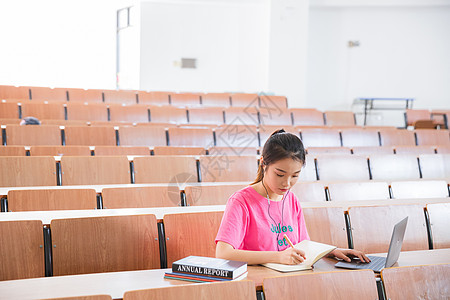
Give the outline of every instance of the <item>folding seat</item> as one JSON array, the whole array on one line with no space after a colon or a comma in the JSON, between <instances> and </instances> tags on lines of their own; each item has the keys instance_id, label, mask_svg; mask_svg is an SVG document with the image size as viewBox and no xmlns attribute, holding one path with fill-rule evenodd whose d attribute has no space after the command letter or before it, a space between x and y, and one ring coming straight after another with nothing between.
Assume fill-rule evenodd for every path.
<instances>
[{"instance_id":1,"label":"folding seat","mask_svg":"<svg viewBox=\"0 0 450 300\"><path fill-rule=\"evenodd\" d=\"M9 145L23 145L27 146L42 145L61 145L62 142L61 137L61 131L58 125L30 125L26 126L16 125L7 125L5 130L6 134L6 141L4 140L4 144Z\"/></svg>"},{"instance_id":2,"label":"folding seat","mask_svg":"<svg viewBox=\"0 0 450 300\"><path fill-rule=\"evenodd\" d=\"M142 122L149 122L150 116L149 110L146 106L134 105L130 106L114 105L109 105L110 117L110 121L115 122L119 121L122 122L131 122L135 123Z\"/></svg>"},{"instance_id":3,"label":"folding seat","mask_svg":"<svg viewBox=\"0 0 450 300\"><path fill-rule=\"evenodd\" d=\"M108 113L106 104L100 103L74 103L70 102L66 104L67 110L67 120L75 120L96 121L108 121Z\"/></svg>"},{"instance_id":4,"label":"folding seat","mask_svg":"<svg viewBox=\"0 0 450 300\"><path fill-rule=\"evenodd\" d=\"M168 128L168 138L169 136L168 142L169 146L190 146L205 147L210 147L214 146L214 138L212 129L186 128Z\"/></svg>"},{"instance_id":5,"label":"folding seat","mask_svg":"<svg viewBox=\"0 0 450 300\"><path fill-rule=\"evenodd\" d=\"M169 95L170 103L172 106L187 107L192 107L199 106L200 104L200 96L199 94L189 93L178 93L180 94L175 93L171 93Z\"/></svg>"},{"instance_id":6,"label":"folding seat","mask_svg":"<svg viewBox=\"0 0 450 300\"><path fill-rule=\"evenodd\" d=\"M349 111L326 111L324 112L325 124L328 126L356 126L356 122L355 117L353 112Z\"/></svg>"},{"instance_id":7,"label":"folding seat","mask_svg":"<svg viewBox=\"0 0 450 300\"><path fill-rule=\"evenodd\" d=\"M214 107L218 107L225 108L230 106L230 99L231 95L228 93L207 93L201 95L202 105L202 106L206 107L210 107L210 106Z\"/></svg>"},{"instance_id":8,"label":"folding seat","mask_svg":"<svg viewBox=\"0 0 450 300\"><path fill-rule=\"evenodd\" d=\"M31 99L34 101L38 100L39 101L55 101L66 102L68 98L67 97L67 92L65 88L60 88L38 87L30 87L30 91Z\"/></svg>"},{"instance_id":9,"label":"folding seat","mask_svg":"<svg viewBox=\"0 0 450 300\"><path fill-rule=\"evenodd\" d=\"M296 126L323 126L325 125L324 120L324 114L316 109L308 109L292 108L290 109L289 109L292 115L293 121L293 125Z\"/></svg>"},{"instance_id":10,"label":"folding seat","mask_svg":"<svg viewBox=\"0 0 450 300\"><path fill-rule=\"evenodd\" d=\"M163 105L169 105L169 92L162 92L154 91L150 92L142 91L138 91L138 94L139 104Z\"/></svg>"},{"instance_id":11,"label":"folding seat","mask_svg":"<svg viewBox=\"0 0 450 300\"><path fill-rule=\"evenodd\" d=\"M87 126L69 126L64 129L65 135L65 145L78 145L93 146L108 145L112 146L117 144L116 138L116 134L115 130L113 126Z\"/></svg>"},{"instance_id":12,"label":"folding seat","mask_svg":"<svg viewBox=\"0 0 450 300\"><path fill-rule=\"evenodd\" d=\"M236 107L251 107L251 106L255 107L259 106L259 99L258 94L257 94L236 93L231 94L231 106Z\"/></svg>"},{"instance_id":13,"label":"folding seat","mask_svg":"<svg viewBox=\"0 0 450 300\"><path fill-rule=\"evenodd\" d=\"M74 185L125 184L131 183L131 178L129 162L126 156L61 156L62 185Z\"/></svg>"},{"instance_id":14,"label":"folding seat","mask_svg":"<svg viewBox=\"0 0 450 300\"><path fill-rule=\"evenodd\" d=\"M137 92L132 90L105 90L103 92L104 98L104 102L107 103L132 104L136 104L137 102Z\"/></svg>"},{"instance_id":15,"label":"folding seat","mask_svg":"<svg viewBox=\"0 0 450 300\"><path fill-rule=\"evenodd\" d=\"M68 99L70 103L76 102L83 103L99 103L103 102L103 94L102 90L94 89L85 89L69 88L68 90L67 88L68 95Z\"/></svg>"}]
</instances>

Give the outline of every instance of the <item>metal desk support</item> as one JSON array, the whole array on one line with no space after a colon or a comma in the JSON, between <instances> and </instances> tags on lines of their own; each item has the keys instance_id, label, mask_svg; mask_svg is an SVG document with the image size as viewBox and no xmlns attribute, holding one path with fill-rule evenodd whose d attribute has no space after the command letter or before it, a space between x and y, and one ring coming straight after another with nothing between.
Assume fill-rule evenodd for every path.
<instances>
[{"instance_id":1,"label":"metal desk support","mask_svg":"<svg viewBox=\"0 0 450 300\"><path fill-rule=\"evenodd\" d=\"M369 110L392 110L396 108L375 108L374 105L374 101L405 101L405 109L411 109L413 104L414 98L357 98L357 100L364 101L364 126L366 125L367 121L367 114ZM402 108L397 108L400 109L404 109Z\"/></svg>"}]
</instances>

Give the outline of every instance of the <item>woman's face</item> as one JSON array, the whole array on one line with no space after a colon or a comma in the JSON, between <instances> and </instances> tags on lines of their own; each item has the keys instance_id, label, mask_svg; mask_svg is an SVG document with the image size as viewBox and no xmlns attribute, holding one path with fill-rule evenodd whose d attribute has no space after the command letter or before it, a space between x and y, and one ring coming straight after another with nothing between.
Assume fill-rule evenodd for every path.
<instances>
[{"instance_id":1,"label":"woman's face","mask_svg":"<svg viewBox=\"0 0 450 300\"><path fill-rule=\"evenodd\" d=\"M291 189L298 179L298 177L303 166L304 165L300 162L291 158L286 158L275 162L265 167L263 182L267 189L269 189L268 193L274 193L278 195L283 195L290 189Z\"/></svg>"}]
</instances>

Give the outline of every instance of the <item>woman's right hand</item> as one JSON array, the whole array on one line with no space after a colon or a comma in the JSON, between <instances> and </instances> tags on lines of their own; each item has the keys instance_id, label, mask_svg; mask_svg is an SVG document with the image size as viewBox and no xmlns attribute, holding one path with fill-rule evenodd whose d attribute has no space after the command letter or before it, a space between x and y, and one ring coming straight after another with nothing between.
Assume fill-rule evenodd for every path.
<instances>
[{"instance_id":1,"label":"woman's right hand","mask_svg":"<svg viewBox=\"0 0 450 300\"><path fill-rule=\"evenodd\" d=\"M298 264L302 262L306 259L304 251L295 248L289 247L284 250L279 252L279 259L281 264L292 265Z\"/></svg>"}]
</instances>

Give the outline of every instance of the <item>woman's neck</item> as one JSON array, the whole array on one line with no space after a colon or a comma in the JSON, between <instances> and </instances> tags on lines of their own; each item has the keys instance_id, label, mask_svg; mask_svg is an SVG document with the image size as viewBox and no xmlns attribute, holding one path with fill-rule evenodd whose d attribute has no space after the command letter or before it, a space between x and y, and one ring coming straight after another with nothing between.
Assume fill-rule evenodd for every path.
<instances>
[{"instance_id":1,"label":"woman's neck","mask_svg":"<svg viewBox=\"0 0 450 300\"><path fill-rule=\"evenodd\" d=\"M267 186L268 185L262 182L264 181L261 181L251 186L264 198L268 198L272 201L273 201L277 202L282 200L283 196L281 195L279 195L270 190L271 189Z\"/></svg>"}]
</instances>

